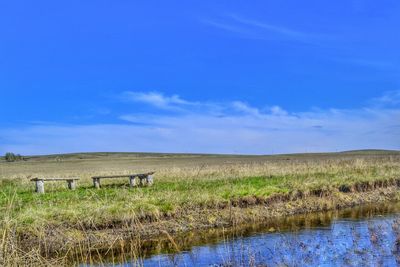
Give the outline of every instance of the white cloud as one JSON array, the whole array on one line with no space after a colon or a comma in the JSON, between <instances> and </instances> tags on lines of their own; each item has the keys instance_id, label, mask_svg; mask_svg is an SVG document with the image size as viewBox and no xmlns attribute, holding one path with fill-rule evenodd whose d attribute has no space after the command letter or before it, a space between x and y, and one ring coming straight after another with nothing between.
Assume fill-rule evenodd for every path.
<instances>
[{"instance_id":1,"label":"white cloud","mask_svg":"<svg viewBox=\"0 0 400 267\"><path fill-rule=\"evenodd\" d=\"M278 106L274 106L270 108L272 114L275 115L280 116L284 116L288 115L287 111L286 111L280 107Z\"/></svg>"},{"instance_id":2,"label":"white cloud","mask_svg":"<svg viewBox=\"0 0 400 267\"><path fill-rule=\"evenodd\" d=\"M400 108L373 106L360 109L346 110L335 109L290 113L277 106L262 111L241 101L221 103L195 103L202 108L192 110L188 108L176 113L165 113L157 115L141 114L125 114L120 116L121 124L103 124L76 126L70 125L38 125L9 129L0 129L1 144L0 152L12 151L23 154L36 154L85 151L129 151L174 152L228 153L261 154L301 152L316 152L372 148L391 149L400 149ZM136 101L146 102L153 97L159 101L155 107L166 107L173 108L190 105L190 102L178 97L143 93Z\"/></svg>"},{"instance_id":3,"label":"white cloud","mask_svg":"<svg viewBox=\"0 0 400 267\"><path fill-rule=\"evenodd\" d=\"M161 93L157 92L139 92L125 91L121 96L122 99L129 101L146 103L147 104L162 109L176 109L183 105L189 105L196 104L182 99L179 95L165 96Z\"/></svg>"},{"instance_id":4,"label":"white cloud","mask_svg":"<svg viewBox=\"0 0 400 267\"><path fill-rule=\"evenodd\" d=\"M260 111L256 108L252 107L245 103L241 101L233 101L232 104L233 108L237 110L237 111L244 112L244 113L256 116L258 116L260 115Z\"/></svg>"}]
</instances>

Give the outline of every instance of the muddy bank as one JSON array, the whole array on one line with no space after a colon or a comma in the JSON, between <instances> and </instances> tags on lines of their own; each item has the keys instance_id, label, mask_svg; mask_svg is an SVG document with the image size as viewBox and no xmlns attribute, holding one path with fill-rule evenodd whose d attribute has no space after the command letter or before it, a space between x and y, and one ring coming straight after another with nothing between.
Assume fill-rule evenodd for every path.
<instances>
[{"instance_id":1,"label":"muddy bank","mask_svg":"<svg viewBox=\"0 0 400 267\"><path fill-rule=\"evenodd\" d=\"M141 246L147 242L163 239L173 244L173 240L184 234L190 233L193 238L202 239L200 232L208 229L233 228L246 224L263 222L298 214L342 209L368 203L380 203L400 200L399 188L400 184L400 179L392 179L390 180L355 184L350 187L340 187L333 191L319 189L302 192L298 191L287 194L274 195L268 198L250 197L237 198L225 203L219 203L212 205L179 211L173 214L164 214L157 216L145 216L99 225L75 225L55 226L49 225L44 229L37 229L31 232L22 232L18 234L18 243L25 251L38 250L47 257L76 253L78 251L97 251L110 250L111 248L122 249L132 245Z\"/></svg>"}]
</instances>

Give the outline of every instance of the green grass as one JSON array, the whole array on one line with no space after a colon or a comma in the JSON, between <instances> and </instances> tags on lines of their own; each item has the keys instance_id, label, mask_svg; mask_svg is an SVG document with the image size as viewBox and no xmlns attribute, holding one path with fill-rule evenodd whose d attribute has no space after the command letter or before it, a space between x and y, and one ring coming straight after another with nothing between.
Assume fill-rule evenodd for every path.
<instances>
[{"instance_id":1,"label":"green grass","mask_svg":"<svg viewBox=\"0 0 400 267\"><path fill-rule=\"evenodd\" d=\"M188 156L184 165L174 158L170 159L171 165L165 163L169 161L165 158L163 164L155 165L151 161L159 163L160 159L156 158L146 162L144 169L156 169L155 183L152 187L128 188L127 179L104 180L104 186L98 190L92 188L90 176L104 172L97 172L85 169L86 165L94 164L91 160L76 163L66 162L59 165L61 176L81 176L82 178L76 191L67 190L65 184L60 182L46 183L46 194L40 195L33 192L34 184L27 179L28 173L19 172L28 166L30 170L36 168L43 174L47 166L52 166L54 162L45 161L10 164L18 177L0 179L0 220L7 208L21 230L36 227L64 225L68 226L80 224L95 225L109 224L134 218L142 218L148 215L159 217L164 214L174 214L190 209L211 208L229 200L244 197L269 197L275 194L283 194L298 191L307 192L320 189L337 191L340 186L345 185L350 187L356 183L400 178L400 162L398 154L386 154L369 152L364 155L338 156L330 157L322 156L299 156L288 159L261 157L241 157L237 158L230 156L214 158L217 163L207 164L209 157L201 156L202 160ZM95 161L98 166L111 163ZM69 169L74 165L79 168L73 172ZM116 166L123 164L114 159ZM49 175L55 174L50 167ZM122 158L122 163L130 159ZM126 173L130 171L129 169L121 170Z\"/></svg>"},{"instance_id":2,"label":"green grass","mask_svg":"<svg viewBox=\"0 0 400 267\"><path fill-rule=\"evenodd\" d=\"M160 181L151 187L137 188L131 189L120 180L118 186L110 186L97 190L89 186L80 187L75 191L70 191L63 188L48 188L47 194L39 195L32 192L32 187L18 185L9 181L1 183L1 193L7 197L1 197L0 206L5 207L10 198L15 194L15 199L13 205L13 212L16 219L23 225L32 225L76 223L84 221L88 217L92 223L99 223L114 220L121 220L127 217L145 213L157 214L165 212L175 212L179 209L183 209L216 203L229 200L231 198L250 195L259 196L268 196L274 193L281 193L288 192L289 188L279 182L279 178L252 177L248 178L233 179Z\"/></svg>"}]
</instances>

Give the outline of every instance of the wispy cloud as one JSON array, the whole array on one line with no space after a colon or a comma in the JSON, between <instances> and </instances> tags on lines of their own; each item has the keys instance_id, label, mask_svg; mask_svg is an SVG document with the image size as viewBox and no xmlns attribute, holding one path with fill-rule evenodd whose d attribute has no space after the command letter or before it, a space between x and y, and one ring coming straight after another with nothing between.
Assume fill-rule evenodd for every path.
<instances>
[{"instance_id":1,"label":"wispy cloud","mask_svg":"<svg viewBox=\"0 0 400 267\"><path fill-rule=\"evenodd\" d=\"M384 94L383 96L376 98L375 97L372 101L375 105L382 106L400 106L400 90L392 90L394 91L389 91Z\"/></svg>"},{"instance_id":2,"label":"wispy cloud","mask_svg":"<svg viewBox=\"0 0 400 267\"><path fill-rule=\"evenodd\" d=\"M232 107L238 111L247 114L255 116L259 116L261 115L259 109L252 107L245 103L241 101L236 101L232 102Z\"/></svg>"},{"instance_id":3,"label":"wispy cloud","mask_svg":"<svg viewBox=\"0 0 400 267\"><path fill-rule=\"evenodd\" d=\"M300 112L289 112L278 106L257 108L243 101L219 102L193 102L176 95L168 95L153 92L129 93L133 101L151 104L155 109L168 110L180 108L179 112L139 113L128 113L120 115L121 122L117 124L71 125L48 125L44 124L18 128L0 129L1 143L0 152L12 151L24 154L52 153L82 151L133 151L178 152L229 153L260 154L300 152L314 152L374 148L391 149L400 149L400 108L392 103L398 103L398 91L387 93L376 99L382 103L380 106L373 105L358 109L345 110L341 109L315 110Z\"/></svg>"},{"instance_id":4,"label":"wispy cloud","mask_svg":"<svg viewBox=\"0 0 400 267\"><path fill-rule=\"evenodd\" d=\"M301 40L311 38L309 37L314 37L316 36L310 34L299 31L293 30L285 27L274 25L269 24L255 20L249 19L236 15L231 14L230 17L235 21L242 24L254 27L260 28L285 36L295 39Z\"/></svg>"},{"instance_id":5,"label":"wispy cloud","mask_svg":"<svg viewBox=\"0 0 400 267\"><path fill-rule=\"evenodd\" d=\"M164 94L157 92L139 92L127 91L122 93L120 97L126 101L141 102L162 109L176 109L180 106L191 105L196 104L182 99L179 95L165 96Z\"/></svg>"},{"instance_id":6,"label":"wispy cloud","mask_svg":"<svg viewBox=\"0 0 400 267\"><path fill-rule=\"evenodd\" d=\"M139 103L145 104L159 110L182 113L189 113L204 112L216 114L220 114L221 110L226 108L224 104L221 103L207 102L192 101L184 99L180 96L176 94L172 95L165 95L164 93L157 91L144 92L134 91L126 91L118 96L119 99L126 102Z\"/></svg>"},{"instance_id":7,"label":"wispy cloud","mask_svg":"<svg viewBox=\"0 0 400 267\"><path fill-rule=\"evenodd\" d=\"M231 14L226 16L221 19L202 19L203 23L220 29L232 32L239 34L243 37L247 38L271 40L278 39L282 40L282 39L306 43L315 43L320 42L324 40L331 39L331 37L323 34L319 34L311 33L293 29L279 25L272 24L257 20L247 18L235 14Z\"/></svg>"}]
</instances>

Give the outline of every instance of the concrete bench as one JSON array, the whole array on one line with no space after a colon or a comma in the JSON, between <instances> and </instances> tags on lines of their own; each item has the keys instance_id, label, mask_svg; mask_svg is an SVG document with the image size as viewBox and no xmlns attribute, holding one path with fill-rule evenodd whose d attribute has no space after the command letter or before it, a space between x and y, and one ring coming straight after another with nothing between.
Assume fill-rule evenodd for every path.
<instances>
[{"instance_id":1,"label":"concrete bench","mask_svg":"<svg viewBox=\"0 0 400 267\"><path fill-rule=\"evenodd\" d=\"M75 190L76 186L76 181L80 179L78 178L34 178L30 180L33 181L34 181L36 186L35 189L36 192L40 194L44 194L45 190L44 189L44 182L51 181L66 181L69 189L71 190Z\"/></svg>"},{"instance_id":2,"label":"concrete bench","mask_svg":"<svg viewBox=\"0 0 400 267\"><path fill-rule=\"evenodd\" d=\"M130 187L134 187L138 185L144 186L145 185L151 186L153 183L153 176L155 172L148 172L150 173L136 174L117 175L109 176L96 176L92 177L94 187L98 189L101 185L100 180L103 179L108 179L125 178L129 178L129 181ZM138 182L137 178L138 179L140 180Z\"/></svg>"}]
</instances>

